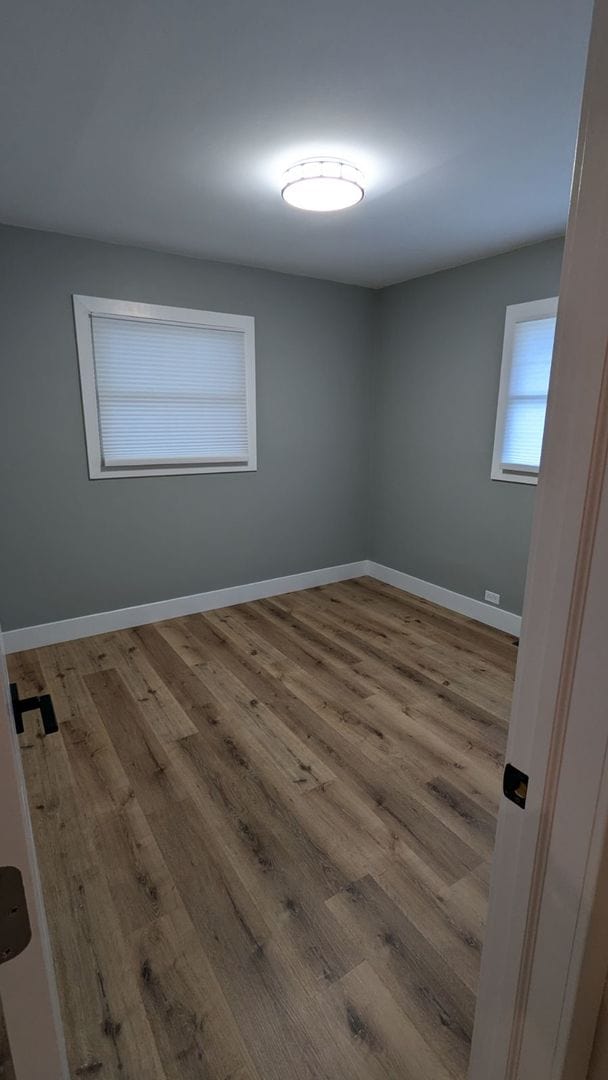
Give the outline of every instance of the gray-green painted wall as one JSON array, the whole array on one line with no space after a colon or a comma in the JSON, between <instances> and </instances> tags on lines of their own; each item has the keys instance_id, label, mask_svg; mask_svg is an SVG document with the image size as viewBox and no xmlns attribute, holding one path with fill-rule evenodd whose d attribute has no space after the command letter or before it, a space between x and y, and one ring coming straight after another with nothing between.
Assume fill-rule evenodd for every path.
<instances>
[{"instance_id":1,"label":"gray-green painted wall","mask_svg":"<svg viewBox=\"0 0 608 1080\"><path fill-rule=\"evenodd\" d=\"M506 305L558 295L563 242L554 240L387 288L380 293L374 377L374 413L371 559L482 601L485 588L501 594L501 608L521 613L535 486L489 480Z\"/></svg>"},{"instance_id":2,"label":"gray-green painted wall","mask_svg":"<svg viewBox=\"0 0 608 1080\"><path fill-rule=\"evenodd\" d=\"M369 546L367 497L369 390L373 296L369 290L27 230L0 227L0 453L2 522L0 528L0 619L5 630L363 559ZM76 293L247 314L256 317L258 428L258 471L253 473L94 480L88 478L70 294Z\"/></svg>"},{"instance_id":3,"label":"gray-green painted wall","mask_svg":"<svg viewBox=\"0 0 608 1080\"><path fill-rule=\"evenodd\" d=\"M0 531L0 620L5 630L369 558L479 599L487 587L502 594L502 607L520 611L535 488L489 481L489 475L505 306L557 293L562 246L557 240L376 292L370 290L10 227L0 227L0 456L2 516ZM89 481L87 469L71 303L72 292L255 315L256 319L259 472Z\"/></svg>"}]
</instances>

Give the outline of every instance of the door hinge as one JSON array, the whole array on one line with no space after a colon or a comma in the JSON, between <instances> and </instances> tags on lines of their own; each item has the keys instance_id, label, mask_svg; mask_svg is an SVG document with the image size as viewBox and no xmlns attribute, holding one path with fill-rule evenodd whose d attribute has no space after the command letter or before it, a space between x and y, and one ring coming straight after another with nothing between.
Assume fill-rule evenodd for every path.
<instances>
[{"instance_id":1,"label":"door hinge","mask_svg":"<svg viewBox=\"0 0 608 1080\"><path fill-rule=\"evenodd\" d=\"M31 936L31 930L24 887L21 872L15 866L1 866L0 871L0 964L6 963L21 953L29 943Z\"/></svg>"},{"instance_id":2,"label":"door hinge","mask_svg":"<svg viewBox=\"0 0 608 1080\"><path fill-rule=\"evenodd\" d=\"M44 733L46 735L57 732L58 726L51 697L47 694L34 696L24 699L20 699L16 683L11 683L10 687L12 704L17 734L22 734L24 730L23 713L27 711L40 710Z\"/></svg>"},{"instance_id":3,"label":"door hinge","mask_svg":"<svg viewBox=\"0 0 608 1080\"><path fill-rule=\"evenodd\" d=\"M509 763L505 767L503 778L503 794L511 801L521 808L525 808L529 781L529 776L524 773Z\"/></svg>"}]
</instances>

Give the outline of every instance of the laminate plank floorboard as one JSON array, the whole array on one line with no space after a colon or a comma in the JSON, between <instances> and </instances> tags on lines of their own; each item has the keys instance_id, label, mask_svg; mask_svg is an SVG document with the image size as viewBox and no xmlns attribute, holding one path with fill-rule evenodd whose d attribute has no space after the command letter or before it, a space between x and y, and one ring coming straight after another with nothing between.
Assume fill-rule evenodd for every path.
<instances>
[{"instance_id":1,"label":"laminate plank floorboard","mask_svg":"<svg viewBox=\"0 0 608 1080\"><path fill-rule=\"evenodd\" d=\"M340 922L354 934L364 956L382 976L397 1002L414 1023L417 1030L438 1055L447 1070L458 1075L465 1075L474 1015L474 995L462 980L460 972L450 965L437 946L418 930L413 921L389 897L373 878L367 876L353 883L326 903Z\"/></svg>"},{"instance_id":2,"label":"laminate plank floorboard","mask_svg":"<svg viewBox=\"0 0 608 1080\"><path fill-rule=\"evenodd\" d=\"M365 578L9 656L9 669L21 695L51 692L60 732L44 739L36 714L28 714L21 747L50 930L72 1078L136 1080L465 1080L488 900L489 876L516 653L511 637L376 581Z\"/></svg>"},{"instance_id":3,"label":"laminate plank floorboard","mask_svg":"<svg viewBox=\"0 0 608 1080\"><path fill-rule=\"evenodd\" d=\"M385 784L388 763L381 758L372 759L357 746L352 745L350 723L341 732L327 720L337 718L327 696L323 694L316 709L310 710L303 724L307 739L314 740L317 758L327 753L334 770L346 774L359 793L389 826L393 840L401 839L433 861L447 882L455 880L478 862L481 856L456 831L445 827L442 819L446 816L444 803L440 799L434 807L427 791L411 791L405 774L387 791ZM221 647L221 656L233 675L240 676L258 696L263 696L264 690L259 683L259 677L247 662L245 651L234 643L231 651ZM200 649L181 629L172 627L167 632L188 661L200 672L205 666ZM196 636L206 641L203 625L211 620L197 615L193 620ZM256 650L256 661L265 664L260 638ZM285 709L284 720L296 731L291 712ZM406 767L398 756L395 767L399 771L405 771ZM281 682L289 688L292 682L284 675ZM438 762L434 759L429 774L436 770ZM416 760L410 752L409 756L413 768ZM299 684L295 688L296 695L302 692ZM276 666L273 661L270 671L274 671ZM339 696L339 686L333 691ZM338 720L346 718L340 713Z\"/></svg>"}]
</instances>

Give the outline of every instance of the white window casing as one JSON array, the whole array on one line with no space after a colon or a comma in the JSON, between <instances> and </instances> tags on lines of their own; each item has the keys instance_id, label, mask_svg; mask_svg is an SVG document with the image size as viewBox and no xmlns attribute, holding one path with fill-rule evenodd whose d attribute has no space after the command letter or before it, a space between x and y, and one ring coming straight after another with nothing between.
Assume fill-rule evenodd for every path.
<instances>
[{"instance_id":1,"label":"white window casing","mask_svg":"<svg viewBox=\"0 0 608 1080\"><path fill-rule=\"evenodd\" d=\"M491 479L532 484L537 484L540 461L556 321L558 297L508 306L506 313L504 339L491 475Z\"/></svg>"},{"instance_id":2,"label":"white window casing","mask_svg":"<svg viewBox=\"0 0 608 1080\"><path fill-rule=\"evenodd\" d=\"M255 350L254 317L75 295L73 301L89 470L91 479L234 471L256 470Z\"/></svg>"}]
</instances>

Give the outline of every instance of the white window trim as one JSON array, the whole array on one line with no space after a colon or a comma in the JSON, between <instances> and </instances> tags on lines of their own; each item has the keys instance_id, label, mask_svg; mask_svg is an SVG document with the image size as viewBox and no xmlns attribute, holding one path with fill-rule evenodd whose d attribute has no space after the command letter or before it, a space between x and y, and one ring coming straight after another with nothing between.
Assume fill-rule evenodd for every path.
<instances>
[{"instance_id":1,"label":"white window trim","mask_svg":"<svg viewBox=\"0 0 608 1080\"><path fill-rule=\"evenodd\" d=\"M255 366L255 321L253 316L237 315L79 295L73 295L73 304L89 473L90 479L162 476L188 474L256 471L257 464ZM193 464L189 466L171 465L155 467L149 465L125 468L103 467L91 320L92 315L117 316L184 324L216 329L237 330L244 333L245 351L247 414L248 430L248 454L246 463Z\"/></svg>"},{"instance_id":2,"label":"white window trim","mask_svg":"<svg viewBox=\"0 0 608 1080\"><path fill-rule=\"evenodd\" d=\"M497 413L491 471L491 479L503 481L536 485L538 481L538 471L525 472L505 470L501 462L501 453L505 418L513 355L514 338L516 325L520 322L557 316L558 296L545 299L507 306L506 312Z\"/></svg>"}]
</instances>

